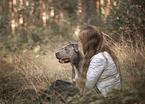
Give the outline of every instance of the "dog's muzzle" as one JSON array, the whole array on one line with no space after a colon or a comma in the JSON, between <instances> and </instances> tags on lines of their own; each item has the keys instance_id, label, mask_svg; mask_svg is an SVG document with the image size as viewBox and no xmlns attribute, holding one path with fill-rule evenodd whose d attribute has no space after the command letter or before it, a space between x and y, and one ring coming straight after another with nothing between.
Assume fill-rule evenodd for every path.
<instances>
[{"instance_id":1,"label":"dog's muzzle","mask_svg":"<svg viewBox=\"0 0 145 104\"><path fill-rule=\"evenodd\" d=\"M68 58L61 58L60 54L59 53L58 51L56 54L55 52L56 57L59 61L61 63L69 63L70 61L70 59Z\"/></svg>"}]
</instances>

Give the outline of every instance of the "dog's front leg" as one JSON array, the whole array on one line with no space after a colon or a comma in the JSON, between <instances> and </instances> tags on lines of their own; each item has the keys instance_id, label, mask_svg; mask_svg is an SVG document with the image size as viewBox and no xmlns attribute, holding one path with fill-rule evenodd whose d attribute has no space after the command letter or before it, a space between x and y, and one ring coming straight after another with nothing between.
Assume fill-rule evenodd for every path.
<instances>
[{"instance_id":1,"label":"dog's front leg","mask_svg":"<svg viewBox=\"0 0 145 104\"><path fill-rule=\"evenodd\" d=\"M73 64L72 66L72 80L74 84L75 82L75 70Z\"/></svg>"},{"instance_id":2,"label":"dog's front leg","mask_svg":"<svg viewBox=\"0 0 145 104\"><path fill-rule=\"evenodd\" d=\"M76 83L78 78L79 78L79 73L76 67L73 67L73 82Z\"/></svg>"}]
</instances>

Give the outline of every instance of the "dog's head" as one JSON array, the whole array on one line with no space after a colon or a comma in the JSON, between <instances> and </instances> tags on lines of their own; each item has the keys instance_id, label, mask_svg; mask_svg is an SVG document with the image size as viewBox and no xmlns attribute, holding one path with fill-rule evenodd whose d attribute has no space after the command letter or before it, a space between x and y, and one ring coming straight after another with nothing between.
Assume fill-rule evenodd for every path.
<instances>
[{"instance_id":1,"label":"dog's head","mask_svg":"<svg viewBox=\"0 0 145 104\"><path fill-rule=\"evenodd\" d=\"M61 51L57 52L56 51L56 55L55 53L57 59L59 59L59 62L62 63L68 63L74 60L73 59L73 58L78 56L75 55L79 52L78 48L78 44L67 44L69 45L64 45L66 46L62 47Z\"/></svg>"}]
</instances>

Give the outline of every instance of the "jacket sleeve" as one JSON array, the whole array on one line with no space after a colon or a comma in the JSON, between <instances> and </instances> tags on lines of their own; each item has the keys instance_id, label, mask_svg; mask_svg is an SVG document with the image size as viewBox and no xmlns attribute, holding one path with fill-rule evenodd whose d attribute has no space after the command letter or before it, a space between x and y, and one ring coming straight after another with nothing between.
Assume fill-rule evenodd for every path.
<instances>
[{"instance_id":1,"label":"jacket sleeve","mask_svg":"<svg viewBox=\"0 0 145 104\"><path fill-rule=\"evenodd\" d=\"M105 69L106 64L106 60L103 56L99 57L97 56L99 55L94 55L96 56L93 56L90 62L89 67L87 72L87 76L85 77L87 77L86 84L85 83L86 90L91 90L93 87L94 89L94 87L97 83L97 82L99 79L101 75Z\"/></svg>"}]
</instances>

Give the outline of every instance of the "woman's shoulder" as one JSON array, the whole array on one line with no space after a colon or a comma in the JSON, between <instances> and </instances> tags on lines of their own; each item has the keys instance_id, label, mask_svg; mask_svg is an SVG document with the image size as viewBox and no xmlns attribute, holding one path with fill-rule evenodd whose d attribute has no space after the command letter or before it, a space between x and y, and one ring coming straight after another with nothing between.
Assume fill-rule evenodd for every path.
<instances>
[{"instance_id":1,"label":"woman's shoulder","mask_svg":"<svg viewBox=\"0 0 145 104\"><path fill-rule=\"evenodd\" d=\"M104 52L100 52L94 55L91 59L91 60L98 59L104 59L104 55L103 54L105 53L106 56L108 53L106 51Z\"/></svg>"},{"instance_id":2,"label":"woman's shoulder","mask_svg":"<svg viewBox=\"0 0 145 104\"><path fill-rule=\"evenodd\" d=\"M111 57L108 52L104 51L105 52L100 52L92 57L91 60L93 60L98 59L103 60L107 58L108 59L112 58Z\"/></svg>"}]
</instances>

